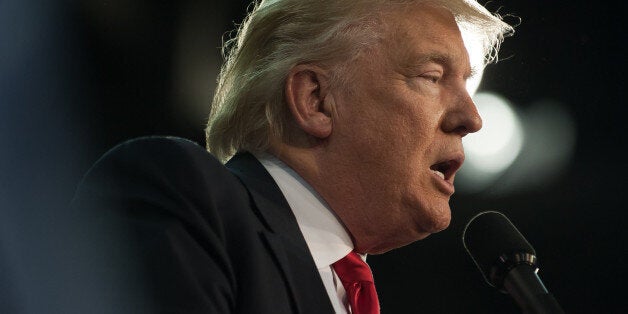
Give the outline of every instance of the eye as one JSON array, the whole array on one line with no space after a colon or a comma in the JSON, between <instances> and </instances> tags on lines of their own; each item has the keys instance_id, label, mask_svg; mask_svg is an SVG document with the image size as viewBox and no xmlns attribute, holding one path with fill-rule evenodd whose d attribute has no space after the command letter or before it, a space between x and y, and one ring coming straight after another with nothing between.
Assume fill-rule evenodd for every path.
<instances>
[{"instance_id":1,"label":"eye","mask_svg":"<svg viewBox=\"0 0 628 314\"><path fill-rule=\"evenodd\" d=\"M437 76L422 76L426 79L432 83L438 83L438 82L440 78Z\"/></svg>"},{"instance_id":2,"label":"eye","mask_svg":"<svg viewBox=\"0 0 628 314\"><path fill-rule=\"evenodd\" d=\"M439 72L428 72L421 75L419 76L431 83L435 83L434 84L439 82L442 76L441 75Z\"/></svg>"}]
</instances>

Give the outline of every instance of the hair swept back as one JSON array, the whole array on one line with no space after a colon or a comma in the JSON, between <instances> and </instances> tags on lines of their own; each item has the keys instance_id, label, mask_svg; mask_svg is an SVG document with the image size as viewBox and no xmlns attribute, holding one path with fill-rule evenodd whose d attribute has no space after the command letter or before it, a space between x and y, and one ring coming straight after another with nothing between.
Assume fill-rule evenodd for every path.
<instances>
[{"instance_id":1,"label":"hair swept back","mask_svg":"<svg viewBox=\"0 0 628 314\"><path fill-rule=\"evenodd\" d=\"M206 131L207 149L223 162L239 151L262 152L268 149L272 138L286 141L288 136L286 131L290 122L290 115L284 99L284 83L291 68L298 64L313 63L330 71L332 84L345 84L343 77L351 60L364 50L378 41L382 31L380 13L397 5L423 2L445 7L453 13L462 30L472 32L481 42L484 48L485 64L496 60L499 47L504 37L513 33L513 28L502 20L500 16L492 14L474 0L263 0L253 2L249 13L237 29L236 36L226 41L223 46L224 63L219 76Z\"/></svg>"}]
</instances>

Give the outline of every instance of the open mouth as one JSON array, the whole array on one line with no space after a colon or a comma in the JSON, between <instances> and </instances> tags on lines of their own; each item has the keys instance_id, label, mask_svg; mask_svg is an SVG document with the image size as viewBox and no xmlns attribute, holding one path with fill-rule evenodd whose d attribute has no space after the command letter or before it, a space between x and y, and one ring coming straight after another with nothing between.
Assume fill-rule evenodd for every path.
<instances>
[{"instance_id":1,"label":"open mouth","mask_svg":"<svg viewBox=\"0 0 628 314\"><path fill-rule=\"evenodd\" d=\"M445 161L434 164L430 168L431 170L444 180L449 181L453 177L456 172L462 165L462 160L453 159Z\"/></svg>"}]
</instances>

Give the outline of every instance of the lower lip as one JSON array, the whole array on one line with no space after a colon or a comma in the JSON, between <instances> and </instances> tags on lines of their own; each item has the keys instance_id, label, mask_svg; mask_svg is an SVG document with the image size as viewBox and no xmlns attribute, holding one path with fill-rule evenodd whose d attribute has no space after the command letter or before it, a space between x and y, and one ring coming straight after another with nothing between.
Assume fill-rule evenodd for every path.
<instances>
[{"instance_id":1,"label":"lower lip","mask_svg":"<svg viewBox=\"0 0 628 314\"><path fill-rule=\"evenodd\" d=\"M453 195L455 191L454 185L450 182L447 181L443 179L437 174L433 172L431 172L431 173L433 177L436 181L437 187L441 193L445 194L449 196Z\"/></svg>"}]
</instances>

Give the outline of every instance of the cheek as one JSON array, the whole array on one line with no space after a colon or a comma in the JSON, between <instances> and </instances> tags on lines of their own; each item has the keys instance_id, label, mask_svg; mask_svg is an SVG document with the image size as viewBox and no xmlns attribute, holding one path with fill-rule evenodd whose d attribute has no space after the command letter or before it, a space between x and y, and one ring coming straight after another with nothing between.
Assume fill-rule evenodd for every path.
<instances>
[{"instance_id":1,"label":"cheek","mask_svg":"<svg viewBox=\"0 0 628 314\"><path fill-rule=\"evenodd\" d=\"M451 217L451 212L449 204L449 198L446 198L441 195L437 195L423 184L423 188L419 187L418 189L406 191L404 199L404 208L407 221L411 226L420 232L434 233L443 230L449 225Z\"/></svg>"},{"instance_id":2,"label":"cheek","mask_svg":"<svg viewBox=\"0 0 628 314\"><path fill-rule=\"evenodd\" d=\"M396 125L396 133L398 144L397 149L400 153L407 154L407 158L411 159L413 163L421 162L425 156L430 156L434 146L439 129L439 115L437 114L414 108L411 110L407 110L407 113L399 118Z\"/></svg>"},{"instance_id":3,"label":"cheek","mask_svg":"<svg viewBox=\"0 0 628 314\"><path fill-rule=\"evenodd\" d=\"M361 95L343 95L347 97L339 98L342 105L337 110L337 122L334 127L340 136L346 137L348 145L359 151L369 154L406 163L416 163L417 156L425 156L425 150L430 147L438 130L438 123L440 116L436 103L427 97L421 97L401 86L394 85L387 88L367 91Z\"/></svg>"},{"instance_id":4,"label":"cheek","mask_svg":"<svg viewBox=\"0 0 628 314\"><path fill-rule=\"evenodd\" d=\"M361 150L382 151L394 152L395 147L398 147L398 141L403 137L408 136L407 127L408 123L403 121L402 118L387 111L385 107L388 104L382 104L371 102L362 102L354 108L349 108L340 114L344 115L335 127L339 134L347 137L347 143Z\"/></svg>"}]
</instances>

